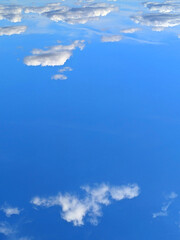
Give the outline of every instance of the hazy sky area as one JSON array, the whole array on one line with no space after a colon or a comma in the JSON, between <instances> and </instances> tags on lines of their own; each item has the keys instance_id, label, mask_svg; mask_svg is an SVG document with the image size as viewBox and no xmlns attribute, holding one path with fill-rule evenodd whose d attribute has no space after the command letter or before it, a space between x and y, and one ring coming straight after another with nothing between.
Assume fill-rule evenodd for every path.
<instances>
[{"instance_id":1,"label":"hazy sky area","mask_svg":"<svg viewBox=\"0 0 180 240\"><path fill-rule=\"evenodd\" d=\"M179 240L180 236L180 95L180 1L146 1L70 0L59 1L47 0L32 1L22 0L0 0L0 7L0 162L0 240L175 240Z\"/></svg>"}]
</instances>

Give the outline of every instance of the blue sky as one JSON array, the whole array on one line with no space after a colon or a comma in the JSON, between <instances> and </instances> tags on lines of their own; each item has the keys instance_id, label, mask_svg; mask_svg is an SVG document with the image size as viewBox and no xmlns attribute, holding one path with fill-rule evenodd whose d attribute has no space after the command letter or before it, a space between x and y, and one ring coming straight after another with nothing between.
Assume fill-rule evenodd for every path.
<instances>
[{"instance_id":1,"label":"blue sky","mask_svg":"<svg viewBox=\"0 0 180 240\"><path fill-rule=\"evenodd\" d=\"M180 95L179 69L180 53L179 39L180 29L180 3L176 1L172 2L110 1L48 1L42 0L37 3L26 1L2 1L0 8L0 60L1 64L0 93L0 107L1 111L0 124L0 240L69 240L73 239L102 240L159 240L180 239L180 184L180 163L179 159L180 113L179 109Z\"/></svg>"}]
</instances>

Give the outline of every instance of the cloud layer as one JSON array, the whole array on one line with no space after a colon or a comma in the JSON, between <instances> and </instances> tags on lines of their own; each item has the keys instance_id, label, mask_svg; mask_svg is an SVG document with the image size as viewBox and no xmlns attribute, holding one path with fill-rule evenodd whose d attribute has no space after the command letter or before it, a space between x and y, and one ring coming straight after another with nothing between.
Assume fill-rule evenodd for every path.
<instances>
[{"instance_id":1,"label":"cloud layer","mask_svg":"<svg viewBox=\"0 0 180 240\"><path fill-rule=\"evenodd\" d=\"M98 224L98 217L102 216L102 205L106 206L111 204L113 200L119 201L125 199L132 199L138 196L140 192L138 185L114 186L110 186L106 184L102 184L94 187L86 186L82 187L85 193L83 198L78 197L78 196L67 193L64 194L60 193L58 195L49 197L48 198L34 197L31 201L31 203L37 206L41 206L49 208L55 206L60 206L62 210L61 217L68 222L72 222L75 226L79 226L84 225L84 220L86 216L92 224Z\"/></svg>"}]
</instances>

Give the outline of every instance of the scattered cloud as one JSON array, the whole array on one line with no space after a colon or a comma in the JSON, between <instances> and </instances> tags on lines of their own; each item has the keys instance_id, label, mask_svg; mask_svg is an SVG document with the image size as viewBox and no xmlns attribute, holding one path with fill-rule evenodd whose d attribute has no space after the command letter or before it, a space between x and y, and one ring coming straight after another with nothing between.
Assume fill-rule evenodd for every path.
<instances>
[{"instance_id":1,"label":"scattered cloud","mask_svg":"<svg viewBox=\"0 0 180 240\"><path fill-rule=\"evenodd\" d=\"M165 202L161 208L161 210L159 212L153 213L153 218L155 218L164 216L168 216L168 210L172 203L173 203L174 199L178 197L178 195L174 192L171 193L166 197L167 201Z\"/></svg>"},{"instance_id":2,"label":"scattered cloud","mask_svg":"<svg viewBox=\"0 0 180 240\"><path fill-rule=\"evenodd\" d=\"M102 36L101 39L102 42L117 42L121 41L123 37L120 35L109 35L111 36L108 35L106 36Z\"/></svg>"},{"instance_id":3,"label":"scattered cloud","mask_svg":"<svg viewBox=\"0 0 180 240\"><path fill-rule=\"evenodd\" d=\"M64 6L59 3L54 3L56 4L47 4L46 6L42 7L29 7L25 9L25 13L35 13L40 14L48 18L53 21L57 22L62 21L60 22L65 22L71 24L84 24L88 22L89 21L98 20L99 18L100 17L105 16L111 12L117 10L118 8L111 4L103 3L85 3L81 6L75 7Z\"/></svg>"},{"instance_id":4,"label":"scattered cloud","mask_svg":"<svg viewBox=\"0 0 180 240\"><path fill-rule=\"evenodd\" d=\"M24 58L24 63L29 66L59 66L64 65L67 60L72 56L73 50L75 50L77 48L84 50L83 49L85 45L83 40L77 40L72 43L73 44L67 45L59 45L53 46L48 48L48 50L34 49L32 52L32 56L28 56Z\"/></svg>"},{"instance_id":5,"label":"scattered cloud","mask_svg":"<svg viewBox=\"0 0 180 240\"><path fill-rule=\"evenodd\" d=\"M8 26L6 27L0 27L0 36L6 35L11 36L9 35L20 34L26 31L27 27L25 26Z\"/></svg>"},{"instance_id":6,"label":"scattered cloud","mask_svg":"<svg viewBox=\"0 0 180 240\"><path fill-rule=\"evenodd\" d=\"M17 225L12 225L7 222L0 222L0 236L1 234L5 236L5 239L10 240L31 240L32 238L24 236L20 236L22 235L19 233Z\"/></svg>"},{"instance_id":7,"label":"scattered cloud","mask_svg":"<svg viewBox=\"0 0 180 240\"><path fill-rule=\"evenodd\" d=\"M137 184L132 185L120 186L110 186L106 184L101 184L94 187L87 186L81 187L85 194L83 198L78 197L78 196L67 193L64 194L60 193L57 195L46 198L34 197L31 201L31 203L37 206L47 207L47 208L55 206L59 206L62 208L61 217L68 222L72 222L75 226L79 226L84 225L84 220L87 215L89 221L93 224L98 224L98 217L102 216L102 209L103 205L106 206L111 204L113 200L119 201L125 199L131 199L136 197L140 194L140 190Z\"/></svg>"}]
</instances>

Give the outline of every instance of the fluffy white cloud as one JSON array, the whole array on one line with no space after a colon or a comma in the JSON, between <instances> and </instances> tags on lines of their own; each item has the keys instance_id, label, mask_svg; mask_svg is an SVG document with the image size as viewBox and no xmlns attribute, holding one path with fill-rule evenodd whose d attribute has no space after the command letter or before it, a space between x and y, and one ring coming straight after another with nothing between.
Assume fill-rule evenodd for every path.
<instances>
[{"instance_id":1,"label":"fluffy white cloud","mask_svg":"<svg viewBox=\"0 0 180 240\"><path fill-rule=\"evenodd\" d=\"M72 43L73 44L67 45L58 45L50 47L48 50L34 49L32 52L33 55L32 56L28 56L24 58L24 63L29 66L40 66L38 65L45 66L59 66L64 65L67 60L72 56L73 50L75 50L77 48L83 49L85 45L83 40L77 40Z\"/></svg>"},{"instance_id":2,"label":"fluffy white cloud","mask_svg":"<svg viewBox=\"0 0 180 240\"><path fill-rule=\"evenodd\" d=\"M25 26L10 26L6 27L0 27L0 36L6 35L10 35L8 36L16 34L20 34L26 31L27 27Z\"/></svg>"},{"instance_id":3,"label":"fluffy white cloud","mask_svg":"<svg viewBox=\"0 0 180 240\"><path fill-rule=\"evenodd\" d=\"M19 215L21 211L21 210L16 207L15 208L7 206L3 207L1 209L5 214L7 217L11 217L13 215Z\"/></svg>"},{"instance_id":4,"label":"fluffy white cloud","mask_svg":"<svg viewBox=\"0 0 180 240\"><path fill-rule=\"evenodd\" d=\"M101 39L102 42L117 42L121 41L123 37L120 35L112 35L108 36L109 35L105 36L102 36Z\"/></svg>"},{"instance_id":5,"label":"fluffy white cloud","mask_svg":"<svg viewBox=\"0 0 180 240\"><path fill-rule=\"evenodd\" d=\"M161 208L161 210L159 212L153 213L153 218L155 218L163 216L168 216L168 210L171 205L172 204L174 199L178 197L178 196L175 192L171 192L166 198L167 198L167 202L165 202Z\"/></svg>"},{"instance_id":6,"label":"fluffy white cloud","mask_svg":"<svg viewBox=\"0 0 180 240\"><path fill-rule=\"evenodd\" d=\"M100 16L105 16L111 12L117 10L117 9L118 8L113 5L104 3L86 3L79 7L75 7L71 8L67 6L64 6L59 3L54 3L56 4L49 4L43 7L30 7L25 9L25 13L37 13L47 17L53 21L58 22L60 21L69 23L70 24L84 24L88 22L88 21L97 20Z\"/></svg>"},{"instance_id":7,"label":"fluffy white cloud","mask_svg":"<svg viewBox=\"0 0 180 240\"><path fill-rule=\"evenodd\" d=\"M0 4L0 20L1 20L5 19L10 21L13 22L20 22L22 18L22 14L23 8L21 6L11 5L4 5Z\"/></svg>"},{"instance_id":8,"label":"fluffy white cloud","mask_svg":"<svg viewBox=\"0 0 180 240\"><path fill-rule=\"evenodd\" d=\"M140 189L136 184L132 185L120 186L110 186L106 184L102 184L95 187L85 186L81 188L85 191L85 195L82 199L76 196L69 193L64 194L60 193L56 196L53 196L48 198L44 198L36 197L31 200L31 203L37 206L51 207L54 206L60 206L62 209L61 217L68 222L72 222L75 226L79 226L84 224L84 218L88 215L89 220L93 224L98 224L98 219L102 214L102 206L104 205L106 206L111 204L113 200L119 201L125 199L131 199L137 197L140 193Z\"/></svg>"}]
</instances>

